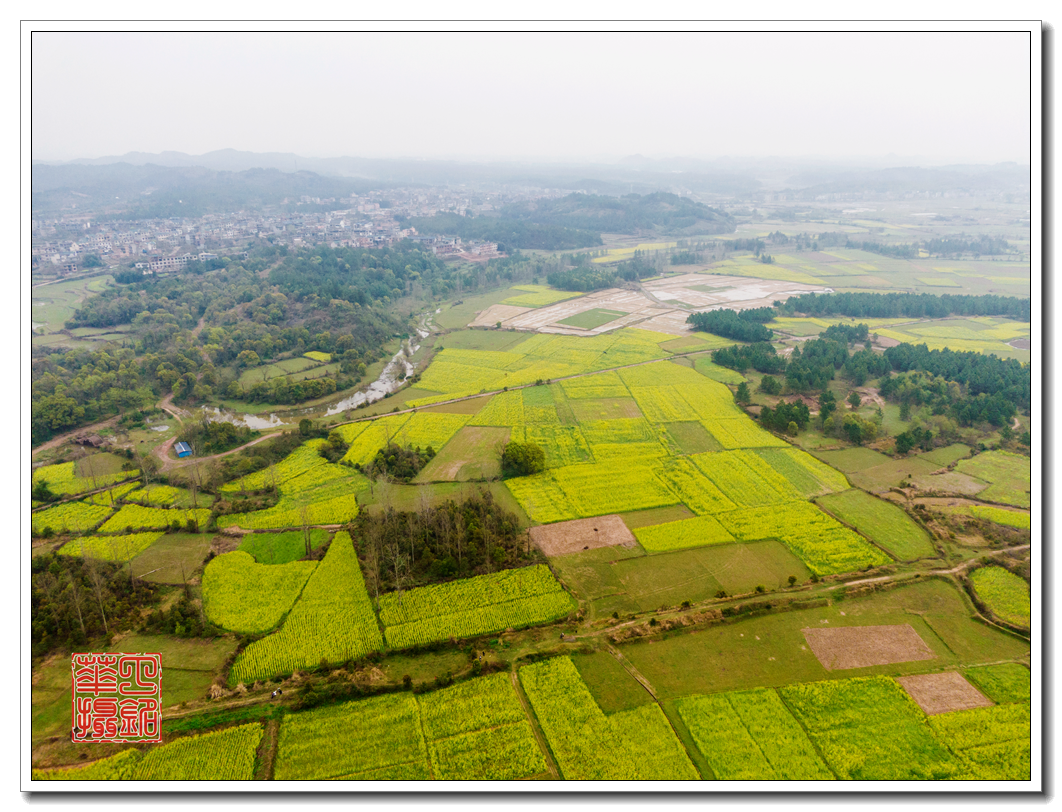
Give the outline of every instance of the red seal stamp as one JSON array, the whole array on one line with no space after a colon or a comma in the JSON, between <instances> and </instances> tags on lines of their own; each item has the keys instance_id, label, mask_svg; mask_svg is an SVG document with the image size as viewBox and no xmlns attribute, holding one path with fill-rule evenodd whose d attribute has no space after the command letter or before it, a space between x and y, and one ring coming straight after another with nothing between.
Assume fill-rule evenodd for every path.
<instances>
[{"instance_id":1,"label":"red seal stamp","mask_svg":"<svg viewBox=\"0 0 1062 812\"><path fill-rule=\"evenodd\" d=\"M161 654L81 653L72 655L72 740L76 742L157 742L161 740L160 694L161 674Z\"/></svg>"}]
</instances>

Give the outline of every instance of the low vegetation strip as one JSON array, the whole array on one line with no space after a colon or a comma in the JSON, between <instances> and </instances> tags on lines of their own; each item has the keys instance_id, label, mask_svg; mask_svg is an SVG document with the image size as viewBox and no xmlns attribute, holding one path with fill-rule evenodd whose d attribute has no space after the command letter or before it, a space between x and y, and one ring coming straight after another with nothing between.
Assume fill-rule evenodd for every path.
<instances>
[{"instance_id":1,"label":"low vegetation strip","mask_svg":"<svg viewBox=\"0 0 1062 812\"><path fill-rule=\"evenodd\" d=\"M780 695L806 730L830 769L841 779L860 780L926 780L954 778L963 770L962 764L938 739L927 724L925 715L895 681L887 677L869 677L791 685L778 689Z\"/></svg>"},{"instance_id":2,"label":"low vegetation strip","mask_svg":"<svg viewBox=\"0 0 1062 812\"><path fill-rule=\"evenodd\" d=\"M70 541L59 550L59 554L119 562L131 560L149 547L165 534L161 530L142 533L124 535L84 537Z\"/></svg>"},{"instance_id":3,"label":"low vegetation strip","mask_svg":"<svg viewBox=\"0 0 1062 812\"><path fill-rule=\"evenodd\" d=\"M242 683L315 666L322 662L341 663L381 649L383 641L349 534L341 531L336 534L325 557L311 575L301 595L278 631L249 645L237 658L230 673L230 683Z\"/></svg>"},{"instance_id":4,"label":"low vegetation strip","mask_svg":"<svg viewBox=\"0 0 1062 812\"><path fill-rule=\"evenodd\" d=\"M271 631L291 608L317 565L313 562L296 561L280 565L257 564L247 552L235 551L214 558L205 567L202 582L203 605L208 619L220 627L243 634L259 634Z\"/></svg>"},{"instance_id":5,"label":"low vegetation strip","mask_svg":"<svg viewBox=\"0 0 1062 812\"><path fill-rule=\"evenodd\" d=\"M74 532L85 532L94 528L112 514L112 508L80 502L67 502L32 513L32 533L37 536L50 529L53 533Z\"/></svg>"},{"instance_id":6,"label":"low vegetation strip","mask_svg":"<svg viewBox=\"0 0 1062 812\"><path fill-rule=\"evenodd\" d=\"M379 598L380 622L384 625L388 647L398 649L453 638L464 638L553 621L566 616L576 608L576 602L563 588L544 564L440 584L421 587L404 592L389 593Z\"/></svg>"},{"instance_id":7,"label":"low vegetation strip","mask_svg":"<svg viewBox=\"0 0 1062 812\"><path fill-rule=\"evenodd\" d=\"M973 571L969 577L979 597L997 617L1009 623L1028 628L1030 624L1031 609L1029 584L1019 576L1001 567L995 566L986 566Z\"/></svg>"},{"instance_id":8,"label":"low vegetation strip","mask_svg":"<svg viewBox=\"0 0 1062 812\"><path fill-rule=\"evenodd\" d=\"M773 689L759 689L754 691L694 697L677 701L678 712L718 780L830 780L834 777L822 761L805 733Z\"/></svg>"},{"instance_id":9,"label":"low vegetation strip","mask_svg":"<svg viewBox=\"0 0 1062 812\"><path fill-rule=\"evenodd\" d=\"M420 721L416 696L410 693L399 693L286 715L280 726L274 775L276 780L307 780L343 777L358 779L365 773L406 765L428 766L427 750Z\"/></svg>"},{"instance_id":10,"label":"low vegetation strip","mask_svg":"<svg viewBox=\"0 0 1062 812\"><path fill-rule=\"evenodd\" d=\"M521 668L517 674L564 778L570 780L696 780L698 775L673 730L656 703L606 717L594 700L571 660L565 656Z\"/></svg>"}]
</instances>

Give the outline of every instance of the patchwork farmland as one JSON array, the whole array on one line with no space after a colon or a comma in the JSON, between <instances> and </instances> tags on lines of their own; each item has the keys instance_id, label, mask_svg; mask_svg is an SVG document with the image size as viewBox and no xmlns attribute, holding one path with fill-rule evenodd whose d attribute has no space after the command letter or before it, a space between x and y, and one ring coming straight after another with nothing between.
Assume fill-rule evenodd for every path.
<instances>
[{"instance_id":1,"label":"patchwork farmland","mask_svg":"<svg viewBox=\"0 0 1062 812\"><path fill-rule=\"evenodd\" d=\"M39 663L45 678L34 695L34 780L469 780L830 781L1027 780L1033 770L1029 566L1034 524L1029 457L997 428L971 430L897 454L894 441L856 442L826 431L818 410L792 432L761 418L762 410L816 401L793 387L772 395L761 371L716 364L712 352L747 343L689 328L689 312L721 307L752 310L836 284L785 258L763 275L733 256L707 273L680 272L586 295L530 283L489 295L479 309L455 304L452 326L436 328L430 353L393 398L365 411L308 410L259 458L247 447L231 466L193 466L171 477L131 460L54 463L33 472L43 498L31 512L35 557L71 570L68 586L43 578L41 589L121 625L138 595L155 601L115 650L161 639L167 647L163 743L115 752L58 740L71 711L57 684L62 657ZM876 339L961 338L977 353L1024 333L1009 320L974 317L965 324L869 320ZM299 352L240 372L235 382L312 378L342 364L340 352ZM769 321L779 354L843 320L780 316ZM840 367L824 391L836 391L841 414L866 415L882 404L881 424L936 426L930 414L901 422L892 403L846 407ZM115 591L111 604L97 599L104 577ZM592 264L625 261L626 254L608 254Z\"/></svg>"}]
</instances>

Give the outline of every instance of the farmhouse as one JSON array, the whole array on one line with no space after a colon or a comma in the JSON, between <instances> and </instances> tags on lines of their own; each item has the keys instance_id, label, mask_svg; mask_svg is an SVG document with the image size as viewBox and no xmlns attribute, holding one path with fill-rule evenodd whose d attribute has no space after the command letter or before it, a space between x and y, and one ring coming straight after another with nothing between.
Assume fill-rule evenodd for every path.
<instances>
[{"instance_id":1,"label":"farmhouse","mask_svg":"<svg viewBox=\"0 0 1062 812\"><path fill-rule=\"evenodd\" d=\"M174 447L178 457L182 458L187 457L192 455L192 450L189 444L184 442L177 442Z\"/></svg>"}]
</instances>

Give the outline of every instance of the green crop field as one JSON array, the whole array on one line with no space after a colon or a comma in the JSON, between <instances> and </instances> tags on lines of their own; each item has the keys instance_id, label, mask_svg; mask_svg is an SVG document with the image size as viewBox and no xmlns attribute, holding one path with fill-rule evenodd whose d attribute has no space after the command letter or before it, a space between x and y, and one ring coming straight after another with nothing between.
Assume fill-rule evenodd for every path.
<instances>
[{"instance_id":1,"label":"green crop field","mask_svg":"<svg viewBox=\"0 0 1062 812\"><path fill-rule=\"evenodd\" d=\"M247 781L253 777L256 749L262 736L262 724L249 724L195 736L188 736L143 752L135 749L128 749L110 757L85 766L67 770L34 770L33 780L72 780L87 781L110 780L163 781Z\"/></svg>"},{"instance_id":2,"label":"green crop field","mask_svg":"<svg viewBox=\"0 0 1062 812\"><path fill-rule=\"evenodd\" d=\"M854 489L820 497L817 503L843 522L855 528L899 560L907 560L935 556L937 552L928 533L894 503L870 495L862 491Z\"/></svg>"},{"instance_id":3,"label":"green crop field","mask_svg":"<svg viewBox=\"0 0 1062 812\"><path fill-rule=\"evenodd\" d=\"M283 719L279 735L274 776L276 780L339 778L361 779L384 778L428 778L426 745L419 717L416 696L403 693L288 715ZM408 768L395 774L398 767Z\"/></svg>"},{"instance_id":4,"label":"green crop field","mask_svg":"<svg viewBox=\"0 0 1062 812\"><path fill-rule=\"evenodd\" d=\"M977 518L984 519L999 524L1022 529L1031 529L1031 518L1030 514L988 506L978 505L971 505L969 509L970 514Z\"/></svg>"},{"instance_id":5,"label":"green crop field","mask_svg":"<svg viewBox=\"0 0 1062 812\"><path fill-rule=\"evenodd\" d=\"M560 769L562 777L569 780L696 780L699 776L676 735L657 704L650 704L606 716L596 702L570 659L561 657L521 668L518 673L520 682Z\"/></svg>"},{"instance_id":6,"label":"green crop field","mask_svg":"<svg viewBox=\"0 0 1062 812\"><path fill-rule=\"evenodd\" d=\"M805 732L792 716L775 691L770 688L752 691L692 697L677 701L676 706L678 715L689 730L698 748L718 780L831 780L834 776L822 761Z\"/></svg>"},{"instance_id":7,"label":"green crop field","mask_svg":"<svg viewBox=\"0 0 1062 812\"><path fill-rule=\"evenodd\" d=\"M884 677L871 677L791 685L779 689L779 693L804 728L827 764L838 778L860 780L907 780L955 778L963 766L947 747L942 744L926 723L926 716L894 680Z\"/></svg>"},{"instance_id":8,"label":"green crop field","mask_svg":"<svg viewBox=\"0 0 1062 812\"><path fill-rule=\"evenodd\" d=\"M469 680L449 688L417 696L405 693L357 701L286 716L280 730L275 776L276 780L309 779L384 780L388 779L489 780L510 780L530 777L547 772L545 759L536 742L530 724L507 674Z\"/></svg>"},{"instance_id":9,"label":"green crop field","mask_svg":"<svg viewBox=\"0 0 1062 812\"><path fill-rule=\"evenodd\" d=\"M600 308L596 308L559 320L558 324L590 330L597 328L628 314L625 312Z\"/></svg>"},{"instance_id":10,"label":"green crop field","mask_svg":"<svg viewBox=\"0 0 1062 812\"><path fill-rule=\"evenodd\" d=\"M100 505L108 507L117 506L118 502L127 494L139 488L141 484L137 481L116 486L105 491L98 492L86 497L83 501L89 504Z\"/></svg>"},{"instance_id":11,"label":"green crop field","mask_svg":"<svg viewBox=\"0 0 1062 812\"><path fill-rule=\"evenodd\" d=\"M1031 609L1030 604L1030 588L1028 583L1020 577L1001 567L995 566L986 566L973 571L969 577L978 595L994 614L1006 622L1027 628L1030 624Z\"/></svg>"},{"instance_id":12,"label":"green crop field","mask_svg":"<svg viewBox=\"0 0 1062 812\"><path fill-rule=\"evenodd\" d=\"M340 532L335 535L324 559L317 565L280 629L271 635L249 645L235 661L230 676L230 683L251 682L257 679L315 666L321 662L340 663L383 648L383 641L349 534Z\"/></svg>"},{"instance_id":13,"label":"green crop field","mask_svg":"<svg viewBox=\"0 0 1062 812\"><path fill-rule=\"evenodd\" d=\"M155 583L166 584L185 584L196 570L203 563L211 544L211 536L207 534L183 533L170 532L164 535L130 560L130 567L136 576Z\"/></svg>"},{"instance_id":14,"label":"green crop field","mask_svg":"<svg viewBox=\"0 0 1062 812\"><path fill-rule=\"evenodd\" d=\"M127 501L147 506L193 508L209 508L213 503L214 499L213 495L206 493L198 493L193 497L189 490L165 485L152 484L148 487L144 487L124 493L123 499Z\"/></svg>"},{"instance_id":15,"label":"green crop field","mask_svg":"<svg viewBox=\"0 0 1062 812\"><path fill-rule=\"evenodd\" d=\"M241 373L238 380L241 387L248 388L257 383L266 381L311 369L320 365L321 361L307 357L295 357L256 367L248 368Z\"/></svg>"},{"instance_id":16,"label":"green crop field","mask_svg":"<svg viewBox=\"0 0 1062 812\"><path fill-rule=\"evenodd\" d=\"M630 674L619 660L611 654L603 651L596 651L591 653L572 655L571 659L598 706L607 714L628 710L653 702L651 694Z\"/></svg>"},{"instance_id":17,"label":"green crop field","mask_svg":"<svg viewBox=\"0 0 1062 812\"><path fill-rule=\"evenodd\" d=\"M135 504L125 504L98 529L102 533L114 533L132 530L147 529L184 529L189 521L200 529L205 528L210 519L211 511L205 508L193 509L172 509L145 507Z\"/></svg>"},{"instance_id":18,"label":"green crop field","mask_svg":"<svg viewBox=\"0 0 1062 812\"><path fill-rule=\"evenodd\" d=\"M652 552L663 552L693 547L734 542L734 538L713 516L700 516L695 518L653 526L639 528L634 531L634 535L645 550Z\"/></svg>"},{"instance_id":19,"label":"green crop field","mask_svg":"<svg viewBox=\"0 0 1062 812\"><path fill-rule=\"evenodd\" d=\"M803 584L810 576L810 571L789 549L775 540L749 543L699 547L646 557L641 551L622 548L604 548L554 557L551 561L559 576L590 608L594 616L603 617L614 611L627 612L654 610L666 606L678 606L684 601L697 602L714 598L720 590L728 594L751 593L759 585L775 590L787 585L789 576L794 576Z\"/></svg>"},{"instance_id":20,"label":"green crop field","mask_svg":"<svg viewBox=\"0 0 1062 812\"><path fill-rule=\"evenodd\" d=\"M305 533L301 530L278 533L252 533L243 535L239 549L249 554L260 564L279 565L299 560L307 555ZM311 551L316 550L330 539L329 531L317 528L308 530Z\"/></svg>"},{"instance_id":21,"label":"green crop field","mask_svg":"<svg viewBox=\"0 0 1062 812\"><path fill-rule=\"evenodd\" d=\"M305 465L298 474L294 465L285 472L285 478L276 486L281 499L272 507L256 511L223 515L217 518L218 527L238 526L244 529L280 529L300 527L307 525L338 525L352 520L358 513L357 495L370 487L367 478L345 466L329 463L317 455L322 464ZM277 466L278 470L286 463L299 455L303 448L316 442L311 440Z\"/></svg>"},{"instance_id":22,"label":"green crop field","mask_svg":"<svg viewBox=\"0 0 1062 812\"><path fill-rule=\"evenodd\" d=\"M583 295L583 294L557 290L541 285L516 285L512 289L516 294L503 300L501 304L535 308L552 304Z\"/></svg>"},{"instance_id":23,"label":"green crop field","mask_svg":"<svg viewBox=\"0 0 1062 812\"><path fill-rule=\"evenodd\" d=\"M75 461L40 467L33 471L32 482L34 486L41 482L46 482L53 493L61 495L74 495L97 489L138 476L139 470L121 471L113 473L97 472L93 475L85 477L78 475L75 470Z\"/></svg>"},{"instance_id":24,"label":"green crop field","mask_svg":"<svg viewBox=\"0 0 1062 812\"><path fill-rule=\"evenodd\" d=\"M1029 702L1031 698L1031 673L1026 666L1016 663L1002 663L994 665L969 668L964 671L964 676L978 687L985 695L998 704L1017 702Z\"/></svg>"},{"instance_id":25,"label":"green crop field","mask_svg":"<svg viewBox=\"0 0 1062 812\"><path fill-rule=\"evenodd\" d=\"M43 324L42 328L47 334L63 329L65 322L73 316L76 310L84 300L93 294L114 286L113 277L109 274L75 279L47 284L33 288L31 307L32 321Z\"/></svg>"},{"instance_id":26,"label":"green crop field","mask_svg":"<svg viewBox=\"0 0 1062 812\"><path fill-rule=\"evenodd\" d=\"M514 780L547 773L547 765L508 674L498 674L469 681L420 696L419 705L433 776L441 780Z\"/></svg>"},{"instance_id":27,"label":"green crop field","mask_svg":"<svg viewBox=\"0 0 1062 812\"><path fill-rule=\"evenodd\" d=\"M243 634L260 634L273 630L296 601L318 563L298 561L278 565L258 564L247 552L235 551L213 558L204 570L202 585L204 610L209 620L223 628Z\"/></svg>"},{"instance_id":28,"label":"green crop field","mask_svg":"<svg viewBox=\"0 0 1062 812\"><path fill-rule=\"evenodd\" d=\"M84 537L70 541L59 550L59 554L85 557L111 561L127 561L139 555L163 536L163 532L156 531L124 535Z\"/></svg>"},{"instance_id":29,"label":"green crop field","mask_svg":"<svg viewBox=\"0 0 1062 812\"><path fill-rule=\"evenodd\" d=\"M326 444L326 440L310 440L299 447L280 462L249 475L223 485L218 489L222 493L237 493L247 491L256 491L276 487L318 466L327 464L327 460L320 456L320 449ZM341 431L347 427L340 427ZM351 424L359 426L364 424Z\"/></svg>"},{"instance_id":30,"label":"green crop field","mask_svg":"<svg viewBox=\"0 0 1062 812\"><path fill-rule=\"evenodd\" d=\"M499 476L501 471L500 464L501 450L509 440L510 432L508 427L464 426L421 471L414 481L421 483L440 481L465 481L487 479Z\"/></svg>"},{"instance_id":31,"label":"green crop field","mask_svg":"<svg viewBox=\"0 0 1062 812\"><path fill-rule=\"evenodd\" d=\"M969 456L971 450L970 447L961 443L957 443L931 451L923 453L918 456L922 459L929 461L939 466L943 467L951 464Z\"/></svg>"},{"instance_id":32,"label":"green crop field","mask_svg":"<svg viewBox=\"0 0 1062 812\"><path fill-rule=\"evenodd\" d=\"M1030 498L1031 460L1027 457L1003 451L988 451L969 459L961 460L956 466L956 471L988 483L989 487L979 492L979 498L988 501L1028 508L1031 503Z\"/></svg>"},{"instance_id":33,"label":"green crop field","mask_svg":"<svg viewBox=\"0 0 1062 812\"><path fill-rule=\"evenodd\" d=\"M131 776L133 780L160 780L175 781L198 780L249 780L253 777L256 749L263 733L262 724L247 724L201 735L181 738L171 743L152 749L145 754Z\"/></svg>"},{"instance_id":34,"label":"green crop field","mask_svg":"<svg viewBox=\"0 0 1062 812\"><path fill-rule=\"evenodd\" d=\"M1031 759L1030 745L1031 725L1030 706L1025 702L939 714L929 719L929 725L940 740L956 753L964 768L956 778L962 780L1026 780L1030 777Z\"/></svg>"},{"instance_id":35,"label":"green crop field","mask_svg":"<svg viewBox=\"0 0 1062 812\"><path fill-rule=\"evenodd\" d=\"M32 513L32 533L38 536L48 528L57 533L70 532L85 532L93 529L112 514L112 508L81 502L68 502L47 508Z\"/></svg>"},{"instance_id":36,"label":"green crop field","mask_svg":"<svg viewBox=\"0 0 1062 812\"><path fill-rule=\"evenodd\" d=\"M575 603L543 564L532 567L517 569L383 595L379 602L379 615L389 648L401 649L447 639L469 637L548 622L564 617L576 608Z\"/></svg>"}]
</instances>

